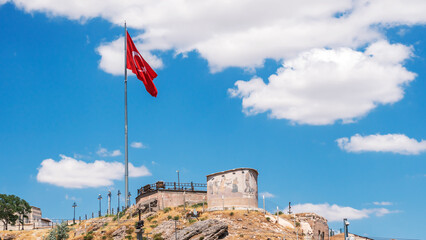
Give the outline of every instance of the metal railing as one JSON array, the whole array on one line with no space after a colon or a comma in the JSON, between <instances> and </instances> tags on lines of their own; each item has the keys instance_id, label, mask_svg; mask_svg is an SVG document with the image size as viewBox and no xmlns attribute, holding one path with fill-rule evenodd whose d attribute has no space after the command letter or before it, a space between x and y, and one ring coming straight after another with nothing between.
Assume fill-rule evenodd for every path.
<instances>
[{"instance_id":1,"label":"metal railing","mask_svg":"<svg viewBox=\"0 0 426 240\"><path fill-rule=\"evenodd\" d=\"M195 183L191 182L189 183L185 183L167 182L159 181L153 184L148 184L138 189L138 195L151 192L158 190L178 190L191 191L204 190L207 188L207 184L203 183Z\"/></svg>"}]
</instances>

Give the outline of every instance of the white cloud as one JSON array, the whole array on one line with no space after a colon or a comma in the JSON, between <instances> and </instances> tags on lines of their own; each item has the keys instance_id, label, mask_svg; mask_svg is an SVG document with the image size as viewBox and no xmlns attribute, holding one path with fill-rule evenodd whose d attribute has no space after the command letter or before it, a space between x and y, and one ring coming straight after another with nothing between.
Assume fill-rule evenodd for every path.
<instances>
[{"instance_id":1,"label":"white cloud","mask_svg":"<svg viewBox=\"0 0 426 240\"><path fill-rule=\"evenodd\" d=\"M135 43L143 55L155 70L163 67L163 61L152 53L156 51L173 51L184 56L193 50L206 59L212 72L220 71L228 67L239 67L253 71L257 67L261 67L267 58L285 62L284 68L280 69L277 74L270 77L270 83L266 84L257 77L244 84L238 80L236 93L243 98L244 111L253 114L269 111L272 118L288 119L295 123L319 125L331 124L337 120L348 122L363 116L379 105L397 102L403 97L403 85L414 79L414 75L401 66L403 60L408 58L409 50L405 46L388 44L383 30L391 27L400 26L425 25L426 21L426 0L303 0L299 1L287 0L267 0L260 3L254 0L178 0L174 1L140 0L113 1L91 0L56 1L52 0L10 0L17 8L29 13L41 12L51 17L64 17L84 23L90 19L99 17L121 27L126 19ZM96 50L101 57L99 68L108 73L115 75L123 75L123 34L104 41ZM370 45L369 50L363 53L354 50ZM289 88L283 83L293 83Z\"/></svg>"},{"instance_id":2,"label":"white cloud","mask_svg":"<svg viewBox=\"0 0 426 240\"><path fill-rule=\"evenodd\" d=\"M116 75L124 75L124 49L123 36L113 41L106 43L102 43L96 50L99 55L101 55L101 59L99 63L99 67L104 71L111 74ZM153 69L160 69L164 66L162 60L149 52L144 45L141 44L141 41L134 39L134 42L140 53ZM134 75L131 71L127 71L128 75Z\"/></svg>"},{"instance_id":3,"label":"white cloud","mask_svg":"<svg viewBox=\"0 0 426 240\"><path fill-rule=\"evenodd\" d=\"M408 58L411 54L410 48L399 44L390 44L384 40L371 44L364 52L355 51L348 48L328 49L314 49L286 61L276 74L270 75L268 83L257 77L247 81L237 81L234 89L230 89L231 96L242 98L243 111L250 116L268 111L271 118L282 119L287 119L295 123L302 124L321 125L332 124L336 121L351 122L364 115L381 104L392 104L403 98L404 86L415 78L415 74L408 71L401 65L402 61Z\"/></svg>"},{"instance_id":4,"label":"white cloud","mask_svg":"<svg viewBox=\"0 0 426 240\"><path fill-rule=\"evenodd\" d=\"M108 162L101 160L97 160L91 163L86 162L62 155L60 155L61 159L58 161L51 159L46 159L42 161L41 166L38 170L37 179L38 182L47 183L58 186L68 188L83 188L107 186L113 185L113 180L122 180L124 176L124 165L120 162ZM135 167L133 164L129 163L129 177L137 177L150 176L151 174L145 166Z\"/></svg>"},{"instance_id":5,"label":"white cloud","mask_svg":"<svg viewBox=\"0 0 426 240\"><path fill-rule=\"evenodd\" d=\"M374 205L381 206L390 206L394 204L391 202L381 201L383 202L373 202Z\"/></svg>"},{"instance_id":6,"label":"white cloud","mask_svg":"<svg viewBox=\"0 0 426 240\"><path fill-rule=\"evenodd\" d=\"M122 155L121 151L119 150L108 151L107 149L100 146L99 147L99 148L97 152L96 152L99 156L104 157L114 157Z\"/></svg>"},{"instance_id":7,"label":"white cloud","mask_svg":"<svg viewBox=\"0 0 426 240\"><path fill-rule=\"evenodd\" d=\"M260 195L258 196L264 196L266 198L273 198L276 196L274 194L267 192L263 192L258 194Z\"/></svg>"},{"instance_id":8,"label":"white cloud","mask_svg":"<svg viewBox=\"0 0 426 240\"><path fill-rule=\"evenodd\" d=\"M422 153L426 151L426 140L417 141L416 139L409 138L405 135L401 134L390 134L382 135L378 134L374 135L362 136L357 134L349 138L344 137L336 140L340 148L348 152L366 152L370 151L377 152L388 152L401 154L408 155L414 155Z\"/></svg>"},{"instance_id":9,"label":"white cloud","mask_svg":"<svg viewBox=\"0 0 426 240\"><path fill-rule=\"evenodd\" d=\"M136 148L144 149L148 147L141 142L132 142L131 145L131 147Z\"/></svg>"},{"instance_id":10,"label":"white cloud","mask_svg":"<svg viewBox=\"0 0 426 240\"><path fill-rule=\"evenodd\" d=\"M89 19L99 17L116 25L123 25L124 20L127 20L128 26L142 33L135 37L142 44L137 46L145 51L160 50L173 50L180 54L195 50L208 61L213 72L230 66L243 67L253 67L262 65L265 58L279 59L290 58L310 49L326 47L334 48L343 46L355 48L379 39L384 39L381 29L392 26L422 24L426 22L424 11L426 4L425 0L376 0L372 1L360 0L305 0L301 1L283 0L267 0L260 3L254 0L205 0L201 1L187 0L166 1L148 0L107 1L99 0L77 0L64 2L52 0L11 0L18 8L28 12L42 12L52 17L61 16L84 23ZM115 45L108 51L104 48L97 51L103 56L99 66L109 73L122 74L122 59L115 49L122 51L123 44L113 42L104 46Z\"/></svg>"},{"instance_id":11,"label":"white cloud","mask_svg":"<svg viewBox=\"0 0 426 240\"><path fill-rule=\"evenodd\" d=\"M326 218L330 222L340 221L344 218L348 218L350 220L355 220L367 218L373 215L379 217L383 216L387 214L399 212L397 211L391 211L385 208L356 209L351 207L347 207L341 206L335 204L331 205L327 203L319 204L306 203L304 204L297 204L292 206L293 212L298 213L303 213L310 212L315 213ZM288 207L284 210L288 212Z\"/></svg>"}]
</instances>

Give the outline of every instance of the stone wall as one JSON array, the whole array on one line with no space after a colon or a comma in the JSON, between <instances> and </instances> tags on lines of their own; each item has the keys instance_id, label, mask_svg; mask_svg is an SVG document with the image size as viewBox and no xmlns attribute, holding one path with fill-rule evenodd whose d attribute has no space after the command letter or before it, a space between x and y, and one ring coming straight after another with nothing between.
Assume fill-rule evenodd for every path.
<instances>
[{"instance_id":1,"label":"stone wall","mask_svg":"<svg viewBox=\"0 0 426 240\"><path fill-rule=\"evenodd\" d=\"M295 215L297 219L301 224L301 226L304 231L303 232L305 236L305 239L324 240L328 240L329 232L328 224L326 219L314 213L300 213Z\"/></svg>"},{"instance_id":2,"label":"stone wall","mask_svg":"<svg viewBox=\"0 0 426 240\"><path fill-rule=\"evenodd\" d=\"M158 208L162 209L166 207L176 207L184 204L184 200L186 202L186 206L188 206L206 201L206 191L194 191L172 190L157 190L152 192L146 193L137 197L136 200L136 205L144 203L154 199L157 200Z\"/></svg>"},{"instance_id":3,"label":"stone wall","mask_svg":"<svg viewBox=\"0 0 426 240\"><path fill-rule=\"evenodd\" d=\"M258 187L257 180L258 174L257 170L249 168L239 168L207 175L207 195L208 209L210 210L235 209L258 209Z\"/></svg>"}]
</instances>

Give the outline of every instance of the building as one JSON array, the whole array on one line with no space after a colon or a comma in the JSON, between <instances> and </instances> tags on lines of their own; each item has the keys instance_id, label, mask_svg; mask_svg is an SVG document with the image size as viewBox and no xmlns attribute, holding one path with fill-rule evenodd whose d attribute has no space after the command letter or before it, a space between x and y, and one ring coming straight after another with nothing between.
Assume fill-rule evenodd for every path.
<instances>
[{"instance_id":1,"label":"building","mask_svg":"<svg viewBox=\"0 0 426 240\"><path fill-rule=\"evenodd\" d=\"M42 228L46 228L52 225L52 221L46 218L42 218L42 212L40 208L33 206L31 206L31 213L28 214L28 218L24 218L24 223L23 227L22 224L18 220L15 225L9 225L7 226L8 230L23 230L21 229L28 230ZM0 229L5 229L5 227L2 221L0 221Z\"/></svg>"},{"instance_id":2,"label":"building","mask_svg":"<svg viewBox=\"0 0 426 240\"><path fill-rule=\"evenodd\" d=\"M212 211L216 210L231 209L258 209L258 184L257 180L258 176L258 171L251 168L238 168L215 173L207 175L207 196L208 210Z\"/></svg>"},{"instance_id":3,"label":"building","mask_svg":"<svg viewBox=\"0 0 426 240\"><path fill-rule=\"evenodd\" d=\"M297 213L299 214L295 214L296 218L299 222L306 240L312 239L321 240L328 240L329 238L329 229L327 219L314 213Z\"/></svg>"},{"instance_id":4,"label":"building","mask_svg":"<svg viewBox=\"0 0 426 240\"><path fill-rule=\"evenodd\" d=\"M154 210L163 209L167 207L175 207L183 205L188 206L206 201L206 184L198 183L184 183L168 182L158 181L157 183L151 184L146 185L139 189L138 190L138 195L136 198L136 204L140 209L147 208L151 208Z\"/></svg>"}]
</instances>

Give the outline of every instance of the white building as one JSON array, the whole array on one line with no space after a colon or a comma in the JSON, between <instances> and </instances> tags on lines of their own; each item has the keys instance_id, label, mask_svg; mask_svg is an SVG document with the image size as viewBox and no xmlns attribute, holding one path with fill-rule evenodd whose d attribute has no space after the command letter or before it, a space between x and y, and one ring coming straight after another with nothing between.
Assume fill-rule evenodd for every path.
<instances>
[{"instance_id":1,"label":"white building","mask_svg":"<svg viewBox=\"0 0 426 240\"><path fill-rule=\"evenodd\" d=\"M40 228L45 228L51 226L51 220L50 220L46 218L42 218L42 213L41 209L37 207L31 206L31 213L27 216L29 217L24 219L24 226L20 223L19 218L16 222L15 225L8 225L7 228L9 230L22 230L23 227L25 229L23 230L28 230ZM5 229L5 227L2 221L0 221L0 229Z\"/></svg>"}]
</instances>

